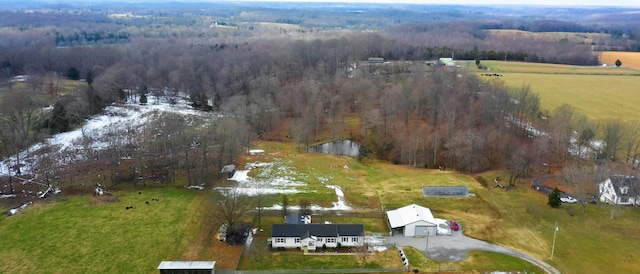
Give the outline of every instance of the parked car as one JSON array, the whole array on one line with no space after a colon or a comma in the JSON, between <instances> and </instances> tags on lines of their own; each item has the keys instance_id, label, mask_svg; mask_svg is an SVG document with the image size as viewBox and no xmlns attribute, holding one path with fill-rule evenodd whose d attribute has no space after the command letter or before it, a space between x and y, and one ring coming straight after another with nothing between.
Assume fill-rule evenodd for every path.
<instances>
[{"instance_id":1,"label":"parked car","mask_svg":"<svg viewBox=\"0 0 640 274\"><path fill-rule=\"evenodd\" d=\"M562 197L560 198L561 202L565 203L569 203L574 204L572 203L577 203L577 199L574 198L570 196L565 196L567 197Z\"/></svg>"},{"instance_id":2,"label":"parked car","mask_svg":"<svg viewBox=\"0 0 640 274\"><path fill-rule=\"evenodd\" d=\"M458 231L460 228L459 224L456 221L452 220L451 223L451 229L454 231Z\"/></svg>"}]
</instances>

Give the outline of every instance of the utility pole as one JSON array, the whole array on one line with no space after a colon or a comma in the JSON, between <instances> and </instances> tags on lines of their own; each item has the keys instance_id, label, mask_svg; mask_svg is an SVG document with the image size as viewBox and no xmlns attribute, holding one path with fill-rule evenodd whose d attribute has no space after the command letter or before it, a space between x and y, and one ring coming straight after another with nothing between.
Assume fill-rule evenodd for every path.
<instances>
[{"instance_id":1,"label":"utility pole","mask_svg":"<svg viewBox=\"0 0 640 274\"><path fill-rule=\"evenodd\" d=\"M558 221L556 221L554 229L553 240L551 256L551 259L553 259L555 248L556 234L559 229L557 222Z\"/></svg>"},{"instance_id":2,"label":"utility pole","mask_svg":"<svg viewBox=\"0 0 640 274\"><path fill-rule=\"evenodd\" d=\"M429 239L430 232L428 229L427 232L426 242L425 259L425 263L428 262L428 255Z\"/></svg>"}]
</instances>

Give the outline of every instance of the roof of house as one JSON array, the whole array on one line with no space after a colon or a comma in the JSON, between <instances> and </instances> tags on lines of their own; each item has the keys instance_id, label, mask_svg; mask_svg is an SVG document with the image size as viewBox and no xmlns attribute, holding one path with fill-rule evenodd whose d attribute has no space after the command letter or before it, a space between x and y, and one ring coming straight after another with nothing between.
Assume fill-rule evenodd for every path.
<instances>
[{"instance_id":1,"label":"roof of house","mask_svg":"<svg viewBox=\"0 0 640 274\"><path fill-rule=\"evenodd\" d=\"M174 270L181 269L198 270L203 269L209 270L214 268L216 261L162 261L158 267L158 269L166 269L164 270L170 269Z\"/></svg>"},{"instance_id":2,"label":"roof of house","mask_svg":"<svg viewBox=\"0 0 640 274\"><path fill-rule=\"evenodd\" d=\"M304 221L308 219L310 223L311 216L306 214L296 213L291 213L293 214L288 214L285 216L285 220L284 223L287 224L303 224L308 223Z\"/></svg>"},{"instance_id":3,"label":"roof of house","mask_svg":"<svg viewBox=\"0 0 640 274\"><path fill-rule=\"evenodd\" d=\"M272 229L272 237L299 237L304 238L312 236L323 237L354 236L364 236L364 228L363 224L273 224Z\"/></svg>"},{"instance_id":4,"label":"roof of house","mask_svg":"<svg viewBox=\"0 0 640 274\"><path fill-rule=\"evenodd\" d=\"M428 208L420 206L421 205L412 204L397 209L388 211L386 212L389 223L392 228L402 227L415 222L420 221L425 221L431 223L435 225L436 223L435 219L431 212Z\"/></svg>"},{"instance_id":5,"label":"roof of house","mask_svg":"<svg viewBox=\"0 0 640 274\"><path fill-rule=\"evenodd\" d=\"M617 196L636 196L640 195L640 179L632 176L611 176L610 179L615 191ZM626 194L621 194L621 188L628 187L628 190Z\"/></svg>"}]
</instances>

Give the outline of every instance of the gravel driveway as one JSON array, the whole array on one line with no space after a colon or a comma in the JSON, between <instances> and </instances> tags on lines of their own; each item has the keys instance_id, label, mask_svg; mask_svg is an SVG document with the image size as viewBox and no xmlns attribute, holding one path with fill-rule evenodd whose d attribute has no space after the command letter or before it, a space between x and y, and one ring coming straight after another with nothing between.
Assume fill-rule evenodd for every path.
<instances>
[{"instance_id":1,"label":"gravel driveway","mask_svg":"<svg viewBox=\"0 0 640 274\"><path fill-rule=\"evenodd\" d=\"M387 244L395 244L401 246L410 246L424 252L427 248L427 240L428 244L427 256L433 259L450 262L463 260L468 257L469 250L480 250L494 252L508 255L522 259L536 265L542 269L547 273L554 274L562 273L552 266L542 260L515 250L468 237L463 235L462 231L454 231L451 236L436 236L424 237L414 237L394 236L386 237Z\"/></svg>"}]
</instances>

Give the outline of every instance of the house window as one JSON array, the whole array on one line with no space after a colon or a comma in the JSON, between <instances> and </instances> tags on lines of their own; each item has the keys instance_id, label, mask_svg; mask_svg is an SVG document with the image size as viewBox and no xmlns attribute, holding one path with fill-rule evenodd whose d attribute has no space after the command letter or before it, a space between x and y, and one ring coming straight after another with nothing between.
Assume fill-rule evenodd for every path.
<instances>
[{"instance_id":1,"label":"house window","mask_svg":"<svg viewBox=\"0 0 640 274\"><path fill-rule=\"evenodd\" d=\"M629 197L620 197L619 203L629 203Z\"/></svg>"},{"instance_id":2,"label":"house window","mask_svg":"<svg viewBox=\"0 0 640 274\"><path fill-rule=\"evenodd\" d=\"M342 237L341 242L345 242L344 243L348 242L348 237Z\"/></svg>"},{"instance_id":3,"label":"house window","mask_svg":"<svg viewBox=\"0 0 640 274\"><path fill-rule=\"evenodd\" d=\"M301 242L300 238L295 238L295 243L300 243Z\"/></svg>"},{"instance_id":4,"label":"house window","mask_svg":"<svg viewBox=\"0 0 640 274\"><path fill-rule=\"evenodd\" d=\"M326 243L336 243L336 238L327 238L326 241Z\"/></svg>"},{"instance_id":5,"label":"house window","mask_svg":"<svg viewBox=\"0 0 640 274\"><path fill-rule=\"evenodd\" d=\"M353 240L351 241L355 243L359 241L359 238L357 237L353 237L352 239Z\"/></svg>"},{"instance_id":6,"label":"house window","mask_svg":"<svg viewBox=\"0 0 640 274\"><path fill-rule=\"evenodd\" d=\"M285 243L285 238L276 238L275 241L275 243Z\"/></svg>"}]
</instances>

